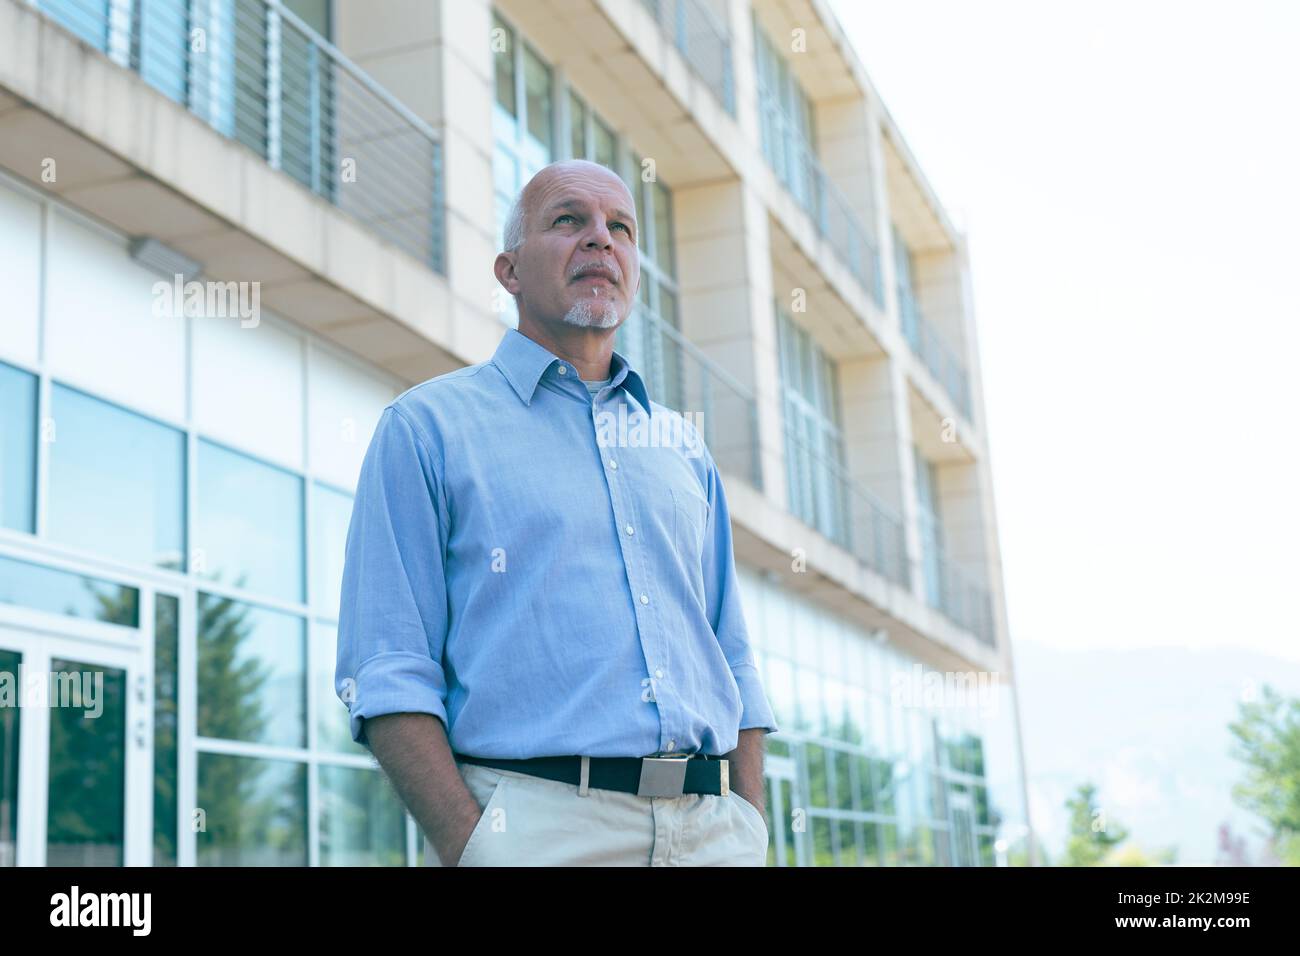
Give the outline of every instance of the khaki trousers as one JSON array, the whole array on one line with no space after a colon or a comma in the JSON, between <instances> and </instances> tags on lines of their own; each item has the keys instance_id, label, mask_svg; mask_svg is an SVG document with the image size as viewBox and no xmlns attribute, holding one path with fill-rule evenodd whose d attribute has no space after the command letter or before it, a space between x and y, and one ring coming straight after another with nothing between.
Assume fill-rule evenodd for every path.
<instances>
[{"instance_id":1,"label":"khaki trousers","mask_svg":"<svg viewBox=\"0 0 1300 956\"><path fill-rule=\"evenodd\" d=\"M459 763L459 767L471 793L485 809L457 864L463 867L502 866L765 866L769 840L767 824L759 810L739 794L686 794L679 797L641 797L630 793L594 788L581 795L576 785L470 763ZM426 865L442 866L431 842L425 840Z\"/></svg>"}]
</instances>

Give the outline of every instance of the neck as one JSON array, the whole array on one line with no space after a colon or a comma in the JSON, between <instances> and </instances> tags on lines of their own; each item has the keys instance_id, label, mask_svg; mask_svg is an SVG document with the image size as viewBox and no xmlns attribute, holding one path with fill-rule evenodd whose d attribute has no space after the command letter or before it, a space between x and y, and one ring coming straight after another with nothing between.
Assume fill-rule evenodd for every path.
<instances>
[{"instance_id":1,"label":"neck","mask_svg":"<svg viewBox=\"0 0 1300 956\"><path fill-rule=\"evenodd\" d=\"M574 326L566 323L544 324L520 315L518 330L554 354L572 364L584 381L598 381L609 378L614 339L615 328L602 329Z\"/></svg>"}]
</instances>

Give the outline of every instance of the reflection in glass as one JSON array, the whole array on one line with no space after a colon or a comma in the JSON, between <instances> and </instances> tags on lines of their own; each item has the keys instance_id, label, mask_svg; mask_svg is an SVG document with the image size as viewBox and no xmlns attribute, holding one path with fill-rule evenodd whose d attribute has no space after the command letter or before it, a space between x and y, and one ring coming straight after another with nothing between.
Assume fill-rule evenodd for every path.
<instances>
[{"instance_id":1,"label":"reflection in glass","mask_svg":"<svg viewBox=\"0 0 1300 956\"><path fill-rule=\"evenodd\" d=\"M858 866L860 862L859 852L857 844L856 832L859 825L847 820L841 820L838 825L839 851L837 865L843 867Z\"/></svg>"},{"instance_id":2,"label":"reflection in glass","mask_svg":"<svg viewBox=\"0 0 1300 956\"><path fill-rule=\"evenodd\" d=\"M298 602L303 600L303 483L299 477L202 439L198 445L197 480L197 503L194 520L195 572L201 577L264 593L284 600Z\"/></svg>"},{"instance_id":3,"label":"reflection in glass","mask_svg":"<svg viewBox=\"0 0 1300 956\"><path fill-rule=\"evenodd\" d=\"M176 866L177 860L178 797L177 788L178 679L179 601L174 595L157 594L155 598L154 729L153 803L154 807L153 836L153 866Z\"/></svg>"},{"instance_id":4,"label":"reflection in glass","mask_svg":"<svg viewBox=\"0 0 1300 956\"><path fill-rule=\"evenodd\" d=\"M138 628L138 590L103 580L35 565L0 556L0 604L13 604L58 614Z\"/></svg>"},{"instance_id":5,"label":"reflection in glass","mask_svg":"<svg viewBox=\"0 0 1300 956\"><path fill-rule=\"evenodd\" d=\"M494 41L494 68L496 103L511 117L516 116L516 101L514 59L514 32L494 15L493 21Z\"/></svg>"},{"instance_id":6,"label":"reflection in glass","mask_svg":"<svg viewBox=\"0 0 1300 956\"><path fill-rule=\"evenodd\" d=\"M368 755L369 751L351 738L349 709L340 698L335 688L335 679L337 644L337 629L331 626L315 625L312 630L312 658L315 671L313 681L316 692L316 717L317 749L341 753Z\"/></svg>"},{"instance_id":7,"label":"reflection in glass","mask_svg":"<svg viewBox=\"0 0 1300 956\"><path fill-rule=\"evenodd\" d=\"M314 609L336 619L340 612L342 578L347 534L353 505L353 496L317 483L313 488L312 505L312 568L313 572L312 603Z\"/></svg>"},{"instance_id":8,"label":"reflection in glass","mask_svg":"<svg viewBox=\"0 0 1300 956\"><path fill-rule=\"evenodd\" d=\"M16 866L17 799L18 795L18 758L21 696L15 695L11 706L0 700L0 868ZM15 652L0 650L0 674L16 688L18 684L21 655Z\"/></svg>"},{"instance_id":9,"label":"reflection in glass","mask_svg":"<svg viewBox=\"0 0 1300 956\"><path fill-rule=\"evenodd\" d=\"M200 752L198 756L198 806L202 828L196 834L197 864L204 866L307 866L306 807L307 767L300 763Z\"/></svg>"},{"instance_id":10,"label":"reflection in glass","mask_svg":"<svg viewBox=\"0 0 1300 956\"><path fill-rule=\"evenodd\" d=\"M198 676L197 727L200 736L292 747L305 747L305 622L297 616L258 607L207 594L198 595Z\"/></svg>"},{"instance_id":11,"label":"reflection in glass","mask_svg":"<svg viewBox=\"0 0 1300 956\"><path fill-rule=\"evenodd\" d=\"M98 50L102 51L107 50L109 18L109 0L39 0L39 8L80 39Z\"/></svg>"},{"instance_id":12,"label":"reflection in glass","mask_svg":"<svg viewBox=\"0 0 1300 956\"><path fill-rule=\"evenodd\" d=\"M523 58L527 129L532 138L545 150L547 157L552 153L551 84L551 70L525 43L523 51Z\"/></svg>"},{"instance_id":13,"label":"reflection in glass","mask_svg":"<svg viewBox=\"0 0 1300 956\"><path fill-rule=\"evenodd\" d=\"M185 440L182 432L58 384L53 388L54 438L50 445L49 534L50 539L128 562L176 570L183 569L185 545L184 532Z\"/></svg>"},{"instance_id":14,"label":"reflection in glass","mask_svg":"<svg viewBox=\"0 0 1300 956\"><path fill-rule=\"evenodd\" d=\"M28 533L34 533L37 380L35 376L0 362L0 526Z\"/></svg>"},{"instance_id":15,"label":"reflection in glass","mask_svg":"<svg viewBox=\"0 0 1300 956\"><path fill-rule=\"evenodd\" d=\"M72 693L49 710L49 786L47 830L47 866L122 866L124 861L125 759L126 731L126 673L122 670L53 659L49 668L58 678L60 688Z\"/></svg>"},{"instance_id":16,"label":"reflection in glass","mask_svg":"<svg viewBox=\"0 0 1300 956\"><path fill-rule=\"evenodd\" d=\"M593 117L593 161L617 171L616 157L617 159L616 137L612 129L605 124L597 117Z\"/></svg>"},{"instance_id":17,"label":"reflection in glass","mask_svg":"<svg viewBox=\"0 0 1300 956\"><path fill-rule=\"evenodd\" d=\"M320 797L320 864L326 866L405 866L405 816L400 802L380 772L365 769L322 765L319 769Z\"/></svg>"},{"instance_id":18,"label":"reflection in glass","mask_svg":"<svg viewBox=\"0 0 1300 956\"><path fill-rule=\"evenodd\" d=\"M586 126L586 104L571 90L568 95L569 111L568 121L569 125L570 150L572 158L588 159L585 130Z\"/></svg>"}]
</instances>

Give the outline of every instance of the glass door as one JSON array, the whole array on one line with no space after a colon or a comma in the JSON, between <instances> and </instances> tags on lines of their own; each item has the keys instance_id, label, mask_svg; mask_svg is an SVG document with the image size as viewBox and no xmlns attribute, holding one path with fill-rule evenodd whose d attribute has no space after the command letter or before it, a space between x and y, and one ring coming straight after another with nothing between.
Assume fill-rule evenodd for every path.
<instances>
[{"instance_id":1,"label":"glass door","mask_svg":"<svg viewBox=\"0 0 1300 956\"><path fill-rule=\"evenodd\" d=\"M99 866L148 865L151 812L149 797L150 729L147 717L148 689L141 651L62 635L0 626L0 865Z\"/></svg>"}]
</instances>

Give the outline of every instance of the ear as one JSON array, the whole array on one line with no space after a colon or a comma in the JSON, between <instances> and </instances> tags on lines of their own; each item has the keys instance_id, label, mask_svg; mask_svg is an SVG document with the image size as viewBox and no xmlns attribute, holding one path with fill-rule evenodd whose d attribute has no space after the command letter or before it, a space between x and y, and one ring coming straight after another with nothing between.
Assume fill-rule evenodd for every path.
<instances>
[{"instance_id":1,"label":"ear","mask_svg":"<svg viewBox=\"0 0 1300 956\"><path fill-rule=\"evenodd\" d=\"M520 284L516 271L516 259L517 253L507 252L500 252L494 262L494 274L501 285L512 295L519 295Z\"/></svg>"}]
</instances>

